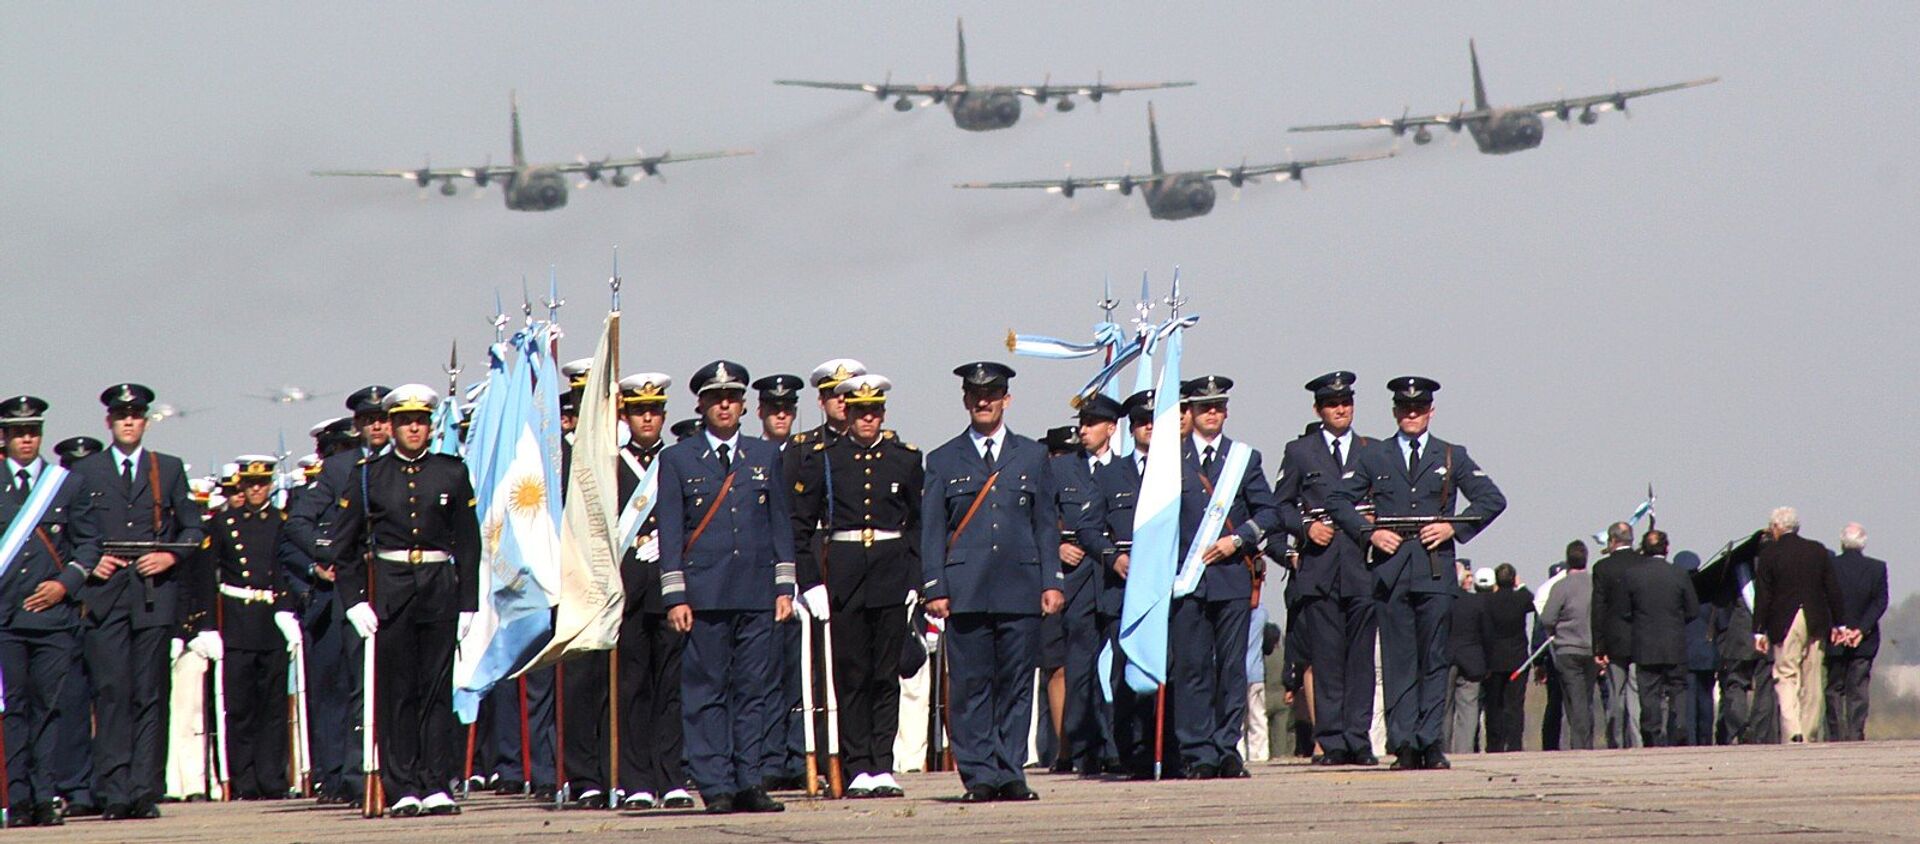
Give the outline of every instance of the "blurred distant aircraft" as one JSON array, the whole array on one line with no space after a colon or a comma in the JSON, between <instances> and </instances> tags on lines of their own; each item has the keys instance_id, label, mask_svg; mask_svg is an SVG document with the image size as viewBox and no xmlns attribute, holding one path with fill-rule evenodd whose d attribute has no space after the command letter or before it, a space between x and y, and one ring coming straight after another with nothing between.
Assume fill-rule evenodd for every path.
<instances>
[{"instance_id":1,"label":"blurred distant aircraft","mask_svg":"<svg viewBox=\"0 0 1920 844\"><path fill-rule=\"evenodd\" d=\"M315 393L299 386L288 385L269 392L250 394L254 397L263 399L282 404L294 404L328 396L335 393Z\"/></svg>"},{"instance_id":2,"label":"blurred distant aircraft","mask_svg":"<svg viewBox=\"0 0 1920 844\"><path fill-rule=\"evenodd\" d=\"M1412 128L1414 143L1424 145L1432 140L1431 126L1443 126L1456 133L1464 127L1469 131L1480 151L1485 154L1502 154L1526 150L1539 146L1543 139L1543 118L1550 116L1569 124L1576 110L1581 125L1594 125L1602 112L1617 111L1628 116L1627 106L1630 99L1660 93L1707 85L1719 81L1717 76L1671 84L1588 96L1552 100L1512 107L1489 106L1474 43L1469 41L1474 101L1474 110L1467 110L1464 103L1456 113L1409 117L1405 110L1400 118L1382 118L1356 122L1293 127L1288 131L1297 132L1360 130L1386 128L1399 138Z\"/></svg>"},{"instance_id":3,"label":"blurred distant aircraft","mask_svg":"<svg viewBox=\"0 0 1920 844\"><path fill-rule=\"evenodd\" d=\"M482 189L495 180L502 182L506 208L511 210L544 211L565 207L568 197L567 175L578 174L585 178L575 186L582 188L605 178L614 187L624 187L637 178L660 175L658 167L665 164L754 154L751 150L732 150L675 155L666 153L614 159L610 156L592 162L581 156L573 163L529 165L524 156L516 97L510 96L512 165L436 169L430 165L417 169L313 171L314 176L391 177L413 181L424 190L438 180L442 195L453 196L457 193L455 179L469 179Z\"/></svg>"},{"instance_id":4,"label":"blurred distant aircraft","mask_svg":"<svg viewBox=\"0 0 1920 844\"><path fill-rule=\"evenodd\" d=\"M1055 108L1061 112L1071 111L1076 105L1072 97L1078 94L1098 104L1106 95L1122 92L1193 86L1193 82L1135 83L1103 83L1098 76L1093 84L1053 85L1048 79L1039 85L973 85L968 80L964 31L960 21L956 21L957 40L957 79L953 84L897 85L891 83L891 72L881 84L798 80L775 80L779 85L866 92L883 102L890 97L897 97L893 107L900 112L910 112L915 106L914 97L923 98L923 105L946 104L957 127L971 131L985 131L1008 128L1017 122L1021 112L1020 97L1029 97L1043 107L1050 98L1056 100Z\"/></svg>"},{"instance_id":5,"label":"blurred distant aircraft","mask_svg":"<svg viewBox=\"0 0 1920 844\"><path fill-rule=\"evenodd\" d=\"M203 412L209 408L205 407L187 408L179 408L174 405L165 403L158 403L150 406L146 415L150 424L174 418L183 418Z\"/></svg>"}]
</instances>

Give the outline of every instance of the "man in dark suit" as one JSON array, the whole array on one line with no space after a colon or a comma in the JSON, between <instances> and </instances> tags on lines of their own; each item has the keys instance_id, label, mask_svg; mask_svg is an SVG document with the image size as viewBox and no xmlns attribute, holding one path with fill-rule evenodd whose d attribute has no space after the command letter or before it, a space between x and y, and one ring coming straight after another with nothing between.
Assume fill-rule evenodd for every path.
<instances>
[{"instance_id":1,"label":"man in dark suit","mask_svg":"<svg viewBox=\"0 0 1920 844\"><path fill-rule=\"evenodd\" d=\"M1686 627L1688 689L1686 711L1682 713L1683 731L1671 739L1676 744L1708 746L1713 744L1715 713L1714 691L1718 658L1710 626L1711 608L1704 597L1700 597L1700 613ZM1681 551L1673 555L1673 564L1693 582L1701 563L1699 556L1691 551ZM1700 592L1696 584L1696 596Z\"/></svg>"},{"instance_id":2,"label":"man in dark suit","mask_svg":"<svg viewBox=\"0 0 1920 844\"><path fill-rule=\"evenodd\" d=\"M1490 630L1487 618L1487 606L1497 586L1494 569L1483 567L1476 571L1468 571L1462 559L1460 565L1462 588L1450 607L1447 650L1450 667L1450 691L1446 716L1446 744L1448 752L1456 754L1472 753L1484 748L1482 724L1485 710L1484 683L1490 673L1487 658Z\"/></svg>"},{"instance_id":3,"label":"man in dark suit","mask_svg":"<svg viewBox=\"0 0 1920 844\"><path fill-rule=\"evenodd\" d=\"M1530 590L1519 584L1516 568L1504 562L1495 568L1496 591L1487 597L1485 612L1487 631L1487 675L1482 684L1482 696L1486 712L1486 751L1491 753L1523 750L1526 676L1513 677L1529 654L1526 617L1534 612L1534 597Z\"/></svg>"},{"instance_id":4,"label":"man in dark suit","mask_svg":"<svg viewBox=\"0 0 1920 844\"><path fill-rule=\"evenodd\" d=\"M1358 450L1373 441L1352 431L1355 373L1338 370L1307 382L1320 425L1286 445L1274 492L1283 528L1295 538L1299 552L1297 568L1290 577L1287 589L1293 624L1298 626L1312 656L1315 740L1321 749L1316 765L1377 764L1368 735L1373 713L1374 642L1378 628L1371 582L1362 545L1336 529L1327 508L1327 497L1356 459Z\"/></svg>"},{"instance_id":5,"label":"man in dark suit","mask_svg":"<svg viewBox=\"0 0 1920 844\"><path fill-rule=\"evenodd\" d=\"M157 802L162 790L169 683L169 641L177 634L181 617L181 556L169 550L150 550L130 559L102 553L80 594L86 609L84 650L95 692L95 743L96 796L106 819L159 818ZM201 508L191 500L181 460L145 448L143 441L154 393L140 384L123 383L107 388L101 395L113 444L108 449L76 463L74 470L90 495L101 539L192 546L202 542Z\"/></svg>"},{"instance_id":6,"label":"man in dark suit","mask_svg":"<svg viewBox=\"0 0 1920 844\"><path fill-rule=\"evenodd\" d=\"M662 451L658 515L662 598L672 628L688 636L682 671L685 741L690 773L710 813L784 811L763 789L764 742L777 687L775 624L792 616L796 569L789 495L777 447L739 431L750 374L738 363L720 359L697 370L691 381L705 430Z\"/></svg>"},{"instance_id":7,"label":"man in dark suit","mask_svg":"<svg viewBox=\"0 0 1920 844\"><path fill-rule=\"evenodd\" d=\"M65 762L61 759L64 689L73 678L80 653L80 592L89 568L97 563L100 552L91 498L82 480L50 465L40 454L46 401L29 395L0 400L0 438L4 439L5 477L0 479L0 534L10 541L0 552L0 571L10 575L0 579L0 675L5 678L4 723L7 753L4 761L14 826L47 826L65 823L56 801ZM45 486L38 502L31 501L33 491Z\"/></svg>"},{"instance_id":8,"label":"man in dark suit","mask_svg":"<svg viewBox=\"0 0 1920 844\"><path fill-rule=\"evenodd\" d=\"M1828 741L1862 741L1868 713L1872 664L1878 652L1880 641L1879 622L1888 607L1887 563L1863 554L1867 534L1859 523L1850 523L1843 529L1841 542L1842 552L1832 563L1842 600L1841 614L1837 618L1838 626L1826 650L1826 682L1827 732Z\"/></svg>"},{"instance_id":9,"label":"man in dark suit","mask_svg":"<svg viewBox=\"0 0 1920 844\"><path fill-rule=\"evenodd\" d=\"M1822 678L1824 647L1836 621L1844 611L1830 552L1818 542L1799 536L1798 514L1792 507L1780 507L1771 513L1768 530L1774 540L1760 552L1755 572L1755 650L1772 652L1773 672L1779 703L1782 733L1791 742L1803 742L1820 723L1824 688Z\"/></svg>"},{"instance_id":10,"label":"man in dark suit","mask_svg":"<svg viewBox=\"0 0 1920 844\"><path fill-rule=\"evenodd\" d=\"M1606 742L1609 749L1634 747L1639 740L1639 706L1635 695L1632 621L1623 588L1627 572L1649 563L1644 556L1633 550L1633 528L1626 521L1609 525L1607 553L1593 565L1593 591L1591 620L1594 638L1594 660L1606 671L1606 685L1602 688L1606 710Z\"/></svg>"},{"instance_id":11,"label":"man in dark suit","mask_svg":"<svg viewBox=\"0 0 1920 844\"><path fill-rule=\"evenodd\" d=\"M1097 605L1103 642L1112 648L1114 673L1099 680L1113 689L1112 725L1114 747L1129 778L1146 779L1152 776L1152 742L1155 735L1153 699L1134 694L1123 680L1126 660L1117 640L1123 604L1137 500L1153 429L1153 389L1146 389L1131 395L1122 405L1136 449L1130 457L1113 459L1094 472L1103 504L1108 554L1102 562L1102 583Z\"/></svg>"},{"instance_id":12,"label":"man in dark suit","mask_svg":"<svg viewBox=\"0 0 1920 844\"><path fill-rule=\"evenodd\" d=\"M1013 369L1000 363L982 361L956 367L970 419L968 429L927 455L922 500L922 592L931 618L946 618L951 682L951 730L957 768L966 790L961 799L968 802L1037 800L1022 774L1031 710L1040 615L1059 612L1064 606L1064 579L1059 562L1060 522L1056 507L1057 487L1044 445L1009 431L1004 421Z\"/></svg>"},{"instance_id":13,"label":"man in dark suit","mask_svg":"<svg viewBox=\"0 0 1920 844\"><path fill-rule=\"evenodd\" d=\"M1410 375L1389 381L1399 434L1361 449L1359 458L1327 501L1339 527L1357 542L1370 544L1380 634L1389 747L1399 769L1449 769L1442 745L1448 691L1448 611L1458 590L1454 572L1455 545L1472 540L1506 508L1505 496L1463 447L1442 440L1429 433L1438 381ZM1377 516L1433 519L1410 535L1377 528L1354 508L1361 503L1371 503ZM1455 517L1456 493L1466 494L1471 505Z\"/></svg>"},{"instance_id":14,"label":"man in dark suit","mask_svg":"<svg viewBox=\"0 0 1920 844\"><path fill-rule=\"evenodd\" d=\"M1663 531L1649 529L1642 545L1647 563L1626 569L1617 587L1630 628L1630 647L1638 675L1642 746L1659 747L1684 744L1685 731L1688 644L1686 640L1687 624L1699 616L1699 605L1692 581L1687 573L1667 562L1668 539Z\"/></svg>"}]
</instances>

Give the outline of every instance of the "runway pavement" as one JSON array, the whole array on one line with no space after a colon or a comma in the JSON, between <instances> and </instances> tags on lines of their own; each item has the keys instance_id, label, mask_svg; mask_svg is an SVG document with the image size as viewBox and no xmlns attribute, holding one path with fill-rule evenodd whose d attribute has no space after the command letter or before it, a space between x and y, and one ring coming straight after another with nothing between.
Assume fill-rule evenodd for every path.
<instances>
[{"instance_id":1,"label":"runway pavement","mask_svg":"<svg viewBox=\"0 0 1920 844\"><path fill-rule=\"evenodd\" d=\"M1316 769L1292 760L1254 766L1251 780L1159 783L1098 781L1035 772L1029 781L1044 798L1034 803L969 805L952 802L960 790L954 774L903 776L908 799L819 802L788 794L786 813L708 817L700 812L553 812L510 797L476 796L459 817L367 820L347 810L315 808L305 801L167 805L159 821L75 820L63 829L7 830L10 839L73 842L338 842L369 844L385 842L538 842L665 841L669 842L844 841L896 842L1022 841L1260 841L1397 842L1618 841L1651 839L1828 842L1920 839L1920 741L1847 744L1544 753L1457 757L1450 772L1394 772L1377 769Z\"/></svg>"}]
</instances>

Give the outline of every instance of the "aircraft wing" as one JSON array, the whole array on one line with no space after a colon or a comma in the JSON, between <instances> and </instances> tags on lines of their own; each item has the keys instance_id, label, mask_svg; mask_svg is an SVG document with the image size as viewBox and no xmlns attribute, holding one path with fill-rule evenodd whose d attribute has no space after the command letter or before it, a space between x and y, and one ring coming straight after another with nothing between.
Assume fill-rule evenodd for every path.
<instances>
[{"instance_id":1,"label":"aircraft wing","mask_svg":"<svg viewBox=\"0 0 1920 844\"><path fill-rule=\"evenodd\" d=\"M1391 158L1396 153L1388 151L1379 153L1340 156L1308 160L1256 165L1242 165L1237 168L1225 168L1193 173L1215 181L1239 179L1243 180L1268 175L1277 175L1279 180L1300 179L1304 170L1321 167Z\"/></svg>"},{"instance_id":2,"label":"aircraft wing","mask_svg":"<svg viewBox=\"0 0 1920 844\"><path fill-rule=\"evenodd\" d=\"M1577 110L1610 111L1625 108L1627 101L1634 98L1707 85L1719 81L1719 77L1708 77L1690 81L1595 95L1560 99L1519 106L1514 110L1531 111L1543 116L1558 116L1563 113Z\"/></svg>"},{"instance_id":3,"label":"aircraft wing","mask_svg":"<svg viewBox=\"0 0 1920 844\"><path fill-rule=\"evenodd\" d=\"M1190 81L1170 81L1153 83L1112 83L1098 82L1090 84L1070 85L1043 84L1036 86L969 86L972 92L1015 93L1041 101L1051 98L1075 96L1095 97L1131 91L1142 91L1186 87L1197 84Z\"/></svg>"},{"instance_id":4,"label":"aircraft wing","mask_svg":"<svg viewBox=\"0 0 1920 844\"><path fill-rule=\"evenodd\" d=\"M595 173L625 169L639 169L652 175L659 165L720 158L753 155L754 150L721 150L681 154L665 153L659 155L618 158L609 158L597 161L575 162L555 165L555 169L563 173Z\"/></svg>"},{"instance_id":5,"label":"aircraft wing","mask_svg":"<svg viewBox=\"0 0 1920 844\"><path fill-rule=\"evenodd\" d=\"M1125 175L1121 176L1088 178L1071 176L1055 179L1048 179L990 182L970 182L956 183L953 187L963 189L1038 189L1053 193L1070 193L1077 190L1098 188L1117 190L1147 184L1161 178L1153 175Z\"/></svg>"},{"instance_id":6,"label":"aircraft wing","mask_svg":"<svg viewBox=\"0 0 1920 844\"><path fill-rule=\"evenodd\" d=\"M400 178L415 181L424 185L436 180L448 180L458 178L473 179L483 172L489 179L504 178L513 175L513 168L505 165L489 165L475 168L440 168L424 167L416 169L348 170L323 170L311 171L311 175L329 177L335 176Z\"/></svg>"},{"instance_id":7,"label":"aircraft wing","mask_svg":"<svg viewBox=\"0 0 1920 844\"><path fill-rule=\"evenodd\" d=\"M1456 123L1467 123L1488 118L1493 113L1489 108L1419 116L1404 116L1400 118L1381 118L1351 122L1290 127L1288 132L1306 132L1387 129L1401 132L1408 128L1423 126L1450 126Z\"/></svg>"},{"instance_id":8,"label":"aircraft wing","mask_svg":"<svg viewBox=\"0 0 1920 844\"><path fill-rule=\"evenodd\" d=\"M859 91L884 97L890 95L942 96L967 91L967 86L927 84L894 84L889 80L882 83L856 83L801 80L774 80L777 85L834 90Z\"/></svg>"}]
</instances>

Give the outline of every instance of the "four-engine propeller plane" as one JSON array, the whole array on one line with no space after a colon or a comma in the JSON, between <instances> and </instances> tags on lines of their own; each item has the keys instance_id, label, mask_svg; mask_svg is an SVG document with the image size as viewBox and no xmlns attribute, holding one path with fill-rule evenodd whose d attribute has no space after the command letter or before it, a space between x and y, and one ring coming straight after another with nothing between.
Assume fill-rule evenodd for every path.
<instances>
[{"instance_id":1,"label":"four-engine propeller plane","mask_svg":"<svg viewBox=\"0 0 1920 844\"><path fill-rule=\"evenodd\" d=\"M957 78L953 84L892 84L890 72L882 83L853 83L800 80L774 80L779 85L866 92L883 102L895 97L894 110L907 113L915 107L915 97L927 105L946 104L957 127L970 131L986 131L1009 128L1018 121L1021 111L1021 97L1032 98L1040 107L1053 100L1057 111L1067 112L1076 107L1075 95L1097 103L1107 95L1124 92L1193 86L1193 82L1131 83L1104 83L1098 76L1093 84L1053 85L1049 78L1040 85L977 85L969 82L963 26L957 21Z\"/></svg>"},{"instance_id":2,"label":"four-engine propeller plane","mask_svg":"<svg viewBox=\"0 0 1920 844\"><path fill-rule=\"evenodd\" d=\"M1464 103L1455 113L1412 117L1404 110L1401 117L1332 124L1291 127L1290 132L1306 132L1387 129L1396 137L1402 137L1412 128L1414 143L1424 145L1432 141L1431 127L1442 126L1456 133L1465 128L1472 136L1480 152L1487 154L1503 154L1532 149L1543 141L1544 117L1553 117L1569 125L1576 114L1581 125L1593 125L1604 111L1619 111L1625 116L1629 99L1660 93L1707 85L1719 81L1717 76L1677 83L1581 97L1563 98L1512 107L1493 107L1488 102L1474 43L1469 42L1473 90L1473 110L1467 110Z\"/></svg>"}]
</instances>

